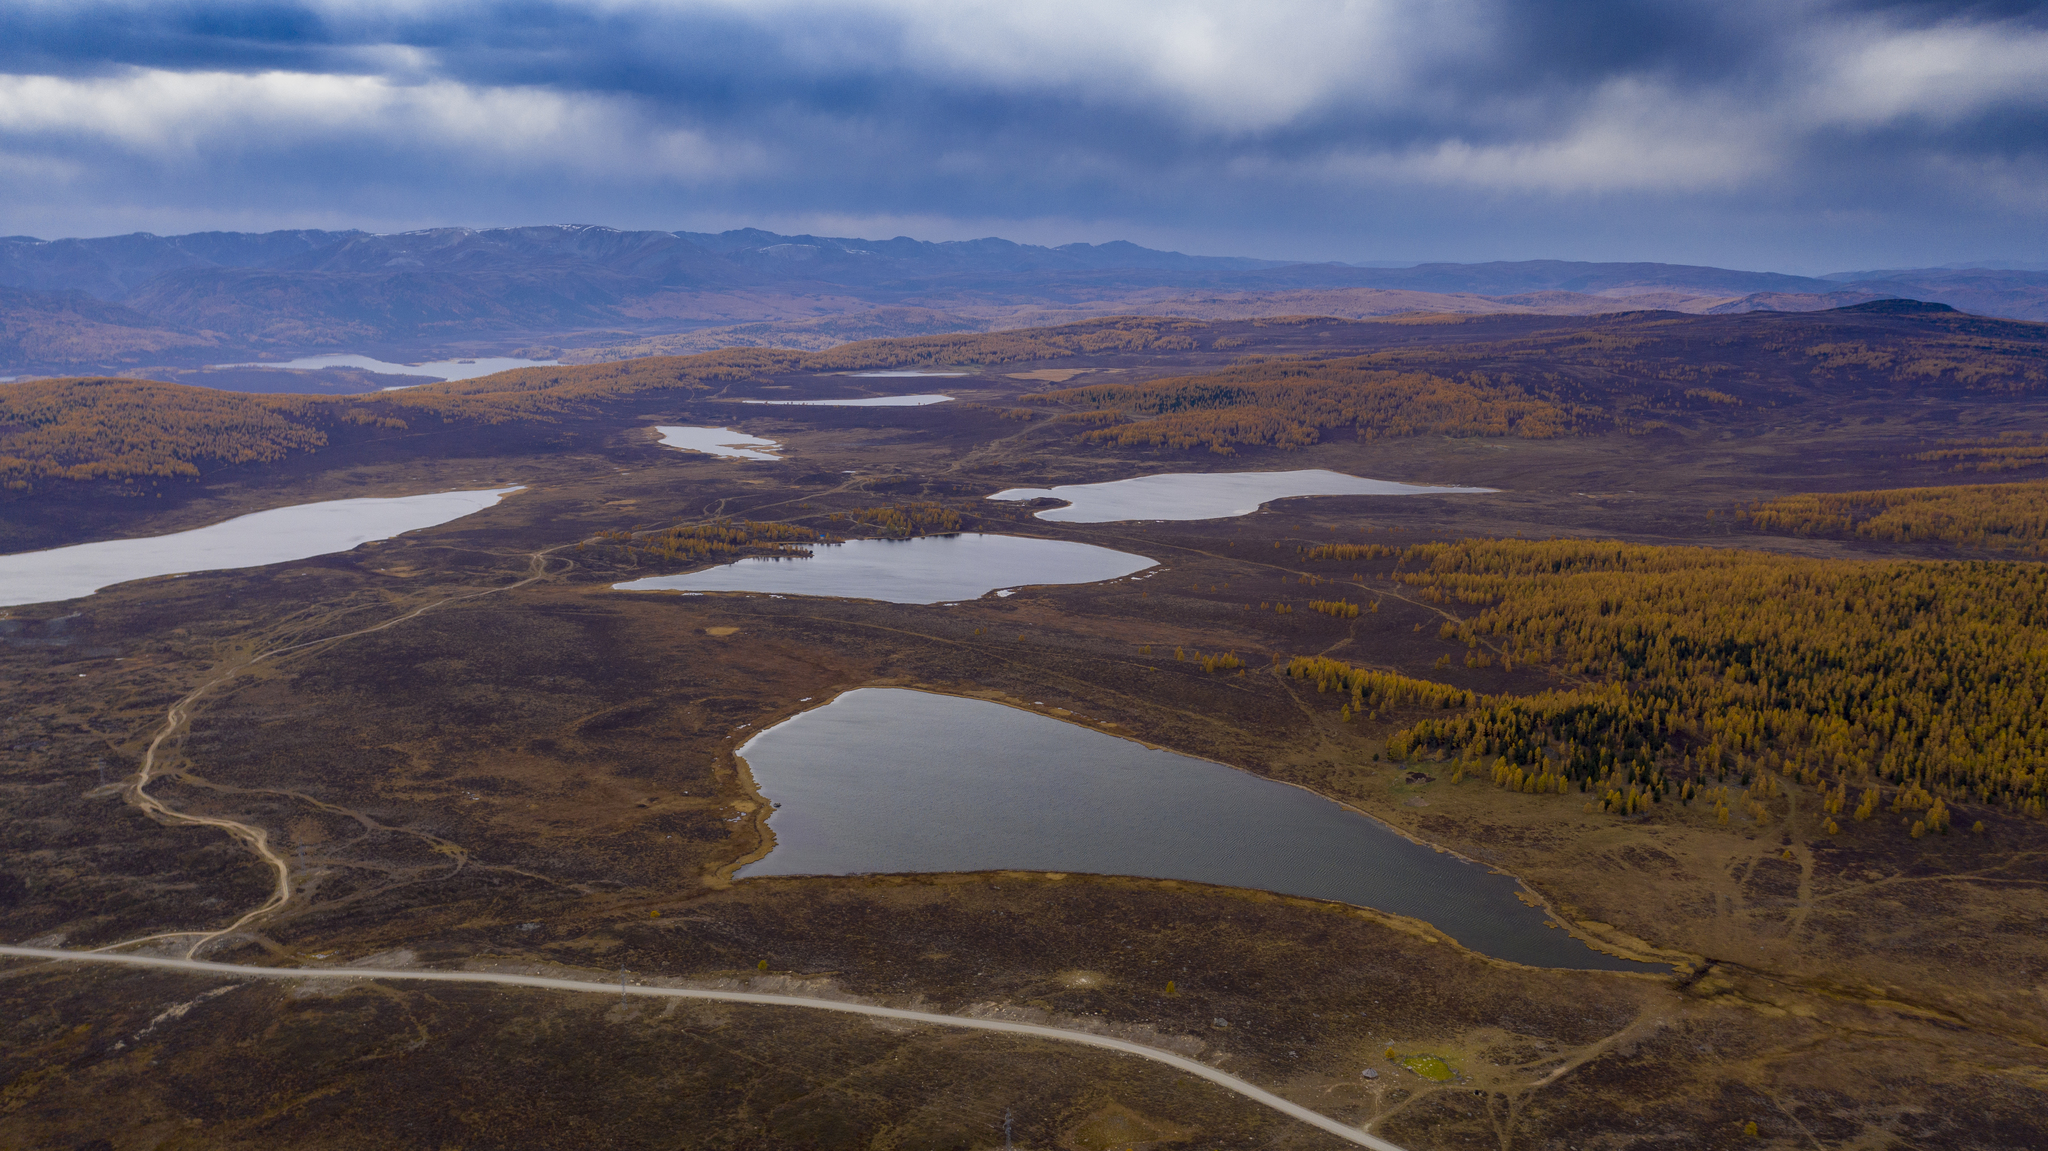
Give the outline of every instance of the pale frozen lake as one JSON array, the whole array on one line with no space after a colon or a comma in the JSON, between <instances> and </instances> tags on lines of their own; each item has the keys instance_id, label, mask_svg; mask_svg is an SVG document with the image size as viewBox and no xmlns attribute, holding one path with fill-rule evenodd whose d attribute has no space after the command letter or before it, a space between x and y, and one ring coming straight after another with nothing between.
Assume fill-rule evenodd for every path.
<instances>
[{"instance_id":1,"label":"pale frozen lake","mask_svg":"<svg viewBox=\"0 0 2048 1151\"><path fill-rule=\"evenodd\" d=\"M952 401L955 397L939 394L926 394L850 399L810 400L744 400L743 403L762 405L795 406L875 407L902 407L921 406Z\"/></svg>"},{"instance_id":2,"label":"pale frozen lake","mask_svg":"<svg viewBox=\"0 0 2048 1151\"><path fill-rule=\"evenodd\" d=\"M973 374L968 372L924 370L878 370L848 373L852 378L910 378L929 377L952 378L964 377Z\"/></svg>"},{"instance_id":3,"label":"pale frozen lake","mask_svg":"<svg viewBox=\"0 0 2048 1151\"><path fill-rule=\"evenodd\" d=\"M383 374L420 376L442 381L468 379L519 368L559 365L558 360L530 360L505 357L484 357L471 360L436 361L417 364L392 363L366 356L349 354L332 354L302 357L286 361L215 365L221 368L271 368L295 370L316 370L338 367L356 368Z\"/></svg>"},{"instance_id":4,"label":"pale frozen lake","mask_svg":"<svg viewBox=\"0 0 2048 1151\"><path fill-rule=\"evenodd\" d=\"M1091 484L1007 489L986 498L998 500L1025 500L1047 497L1068 501L1069 506L1037 512L1036 518L1052 521L1089 523L1134 520L1195 520L1249 515L1269 501L1291 497L1349 495L1395 496L1488 493L1492 488L1418 485L1364 478L1319 469L1278 472L1209 473L1171 473Z\"/></svg>"},{"instance_id":5,"label":"pale frozen lake","mask_svg":"<svg viewBox=\"0 0 2048 1151\"><path fill-rule=\"evenodd\" d=\"M896 540L850 540L838 545L812 544L813 557L751 557L701 571L638 580L613 586L624 591L742 592L869 599L900 603L923 604L975 599L993 590L1032 585L1085 583L1118 578L1156 565L1147 557L1076 542L1015 536L970 533Z\"/></svg>"},{"instance_id":6,"label":"pale frozen lake","mask_svg":"<svg viewBox=\"0 0 2048 1151\"><path fill-rule=\"evenodd\" d=\"M721 427L679 426L660 426L656 429L662 444L683 450L745 460L778 461L784 458L773 453L780 450L779 442Z\"/></svg>"},{"instance_id":7,"label":"pale frozen lake","mask_svg":"<svg viewBox=\"0 0 2048 1151\"><path fill-rule=\"evenodd\" d=\"M446 523L492 506L518 486L387 498L364 498L317 502L257 512L204 527L161 536L96 542L40 551L0 555L0 606L47 602L84 596L119 583L156 576L260 566L350 550L363 543Z\"/></svg>"}]
</instances>

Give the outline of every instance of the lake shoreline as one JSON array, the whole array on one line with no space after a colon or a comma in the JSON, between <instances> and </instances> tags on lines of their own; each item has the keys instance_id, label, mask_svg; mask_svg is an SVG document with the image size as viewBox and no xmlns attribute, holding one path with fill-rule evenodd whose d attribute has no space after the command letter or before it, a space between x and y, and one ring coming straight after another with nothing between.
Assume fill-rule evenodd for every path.
<instances>
[{"instance_id":1,"label":"lake shoreline","mask_svg":"<svg viewBox=\"0 0 2048 1151\"><path fill-rule=\"evenodd\" d=\"M749 556L673 574L651 576L612 584L612 590L637 594L662 593L805 596L926 606L972 602L994 593L1035 586L1070 586L1111 581L1161 566L1153 557L1071 540L1004 532L951 532L905 538L859 538L830 543L806 541L811 557Z\"/></svg>"},{"instance_id":2,"label":"lake shoreline","mask_svg":"<svg viewBox=\"0 0 2048 1151\"><path fill-rule=\"evenodd\" d=\"M780 843L768 822L779 806L762 787L746 751L755 741L788 723L836 703L851 692L876 689L906 691L941 698L994 704L1022 714L1058 721L1074 729L1111 737L1139 747L1218 767L1250 780L1282 785L1356 816L1408 843L1510 881L1520 902L1541 911L1549 928L1560 929L1592 953L1638 964L1684 968L1696 964L1698 957L1648 953L1600 937L1558 913L1552 904L1515 874L1420 837L1360 807L1298 783L1277 779L1213 758L1196 755L1102 727L1013 700L1002 693L967 693L886 681L841 689L769 720L747 734L729 750L741 788L757 805L749 814L758 836L757 849L715 871L720 885L791 878L881 878L903 876L1027 874L1052 877L1082 875L1163 884L1181 884L1255 893L1270 898L1350 909L1419 937L1446 943L1489 962L1532 970L1584 970L1662 980L1665 973L1600 967L1564 967L1526 962L1476 949L1430 919L1351 900L1177 876L1156 876L1075 868L1052 869L991 867L959 870L902 870L797 872L743 877L738 872L770 857Z\"/></svg>"},{"instance_id":3,"label":"lake shoreline","mask_svg":"<svg viewBox=\"0 0 2048 1151\"><path fill-rule=\"evenodd\" d=\"M1351 496L1396 497L1497 493L1498 489L1441 485L1426 485L1374 479L1323 469L1296 469L1225 472L1166 472L1091 483L1001 489L983 498L996 501L1061 500L1064 506L1040 510L1032 517L1049 522L1096 524L1126 522L1225 519L1249 516L1282 499Z\"/></svg>"}]
</instances>

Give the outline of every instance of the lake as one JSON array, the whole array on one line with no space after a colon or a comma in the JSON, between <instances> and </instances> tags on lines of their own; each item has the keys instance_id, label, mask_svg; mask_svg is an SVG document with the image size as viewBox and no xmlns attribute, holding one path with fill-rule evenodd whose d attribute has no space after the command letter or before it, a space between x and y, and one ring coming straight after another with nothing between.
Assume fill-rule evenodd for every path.
<instances>
[{"instance_id":1,"label":"lake","mask_svg":"<svg viewBox=\"0 0 2048 1151\"><path fill-rule=\"evenodd\" d=\"M1170 473L1100 483L1041 488L1011 488L986 497L997 500L1025 500L1049 497L1068 501L1069 506L1038 512L1035 518L1052 521L1093 523L1127 520L1193 520L1241 516L1257 511L1265 502L1291 497L1349 495L1393 496L1489 493L1491 488L1418 485L1363 478L1321 469L1277 472L1205 473Z\"/></svg>"},{"instance_id":2,"label":"lake","mask_svg":"<svg viewBox=\"0 0 2048 1151\"><path fill-rule=\"evenodd\" d=\"M938 394L924 394L850 399L810 400L763 400L753 399L741 401L747 404L789 406L881 407L898 407L921 406L952 401L954 396Z\"/></svg>"},{"instance_id":3,"label":"lake","mask_svg":"<svg viewBox=\"0 0 2048 1151\"><path fill-rule=\"evenodd\" d=\"M898 540L851 540L835 545L811 545L813 557L753 557L701 571L654 577L613 585L621 591L745 592L866 599L914 605L975 599L993 590L1032 585L1085 583L1118 578L1155 565L1150 558L1082 543L1014 536L969 533Z\"/></svg>"},{"instance_id":4,"label":"lake","mask_svg":"<svg viewBox=\"0 0 2048 1151\"><path fill-rule=\"evenodd\" d=\"M877 370L845 373L851 378L917 378L926 377L955 378L968 376L973 373L958 371L926 370L916 370Z\"/></svg>"},{"instance_id":5,"label":"lake","mask_svg":"<svg viewBox=\"0 0 2048 1151\"><path fill-rule=\"evenodd\" d=\"M1532 966L1666 972L1669 967L1621 960L1589 948L1518 899L1515 879L1409 840L1380 822L1302 789L1000 704L901 689L865 688L757 733L740 750L762 795L779 805L767 818L776 844L766 857L739 869L741 877L1012 870L1114 874L1186 880L1344 902L1425 920L1472 950Z\"/></svg>"},{"instance_id":6,"label":"lake","mask_svg":"<svg viewBox=\"0 0 2048 1151\"><path fill-rule=\"evenodd\" d=\"M267 368L297 370L316 370L339 367L363 369L381 374L422 376L437 380L463 380L519 368L559 365L559 360L531 360L506 357L480 357L475 359L435 361L416 364L393 363L362 355L333 354L301 357L293 360L237 364L214 365L220 368Z\"/></svg>"},{"instance_id":7,"label":"lake","mask_svg":"<svg viewBox=\"0 0 2048 1151\"><path fill-rule=\"evenodd\" d=\"M119 583L156 576L267 565L349 550L363 543L449 522L489 507L520 487L508 487L388 498L364 498L317 502L256 512L208 526L160 536L89 543L41 551L0 555L0 607L80 597Z\"/></svg>"},{"instance_id":8,"label":"lake","mask_svg":"<svg viewBox=\"0 0 2048 1151\"><path fill-rule=\"evenodd\" d=\"M779 442L719 427L681 426L660 426L656 429L662 444L683 450L739 459L766 461L780 461L783 457L772 453L780 450Z\"/></svg>"}]
</instances>

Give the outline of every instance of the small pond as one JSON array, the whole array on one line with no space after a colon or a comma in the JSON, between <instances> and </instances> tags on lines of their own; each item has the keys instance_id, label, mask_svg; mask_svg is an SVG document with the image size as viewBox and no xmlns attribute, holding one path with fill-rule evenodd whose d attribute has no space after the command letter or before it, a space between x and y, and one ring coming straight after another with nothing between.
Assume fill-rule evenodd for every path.
<instances>
[{"instance_id":1,"label":"small pond","mask_svg":"<svg viewBox=\"0 0 2048 1151\"><path fill-rule=\"evenodd\" d=\"M1094 523L1128 520L1193 520L1241 516L1257 511L1266 501L1305 496L1360 495L1388 496L1485 493L1497 490L1488 488L1417 485L1363 478L1319 469L1278 472L1204 473L1170 473L1100 483L1043 488L1018 488L997 492L987 498L998 500L1025 500L1047 497L1069 501L1069 506L1038 512L1036 518L1053 521Z\"/></svg>"},{"instance_id":2,"label":"small pond","mask_svg":"<svg viewBox=\"0 0 2048 1151\"><path fill-rule=\"evenodd\" d=\"M810 545L813 557L752 557L705 570L678 575L654 577L613 585L624 591L741 592L868 599L899 603L924 604L975 599L993 590L1031 585L1084 583L1119 578L1155 565L1150 558L1076 542L1001 535L971 533L897 540L851 540L837 545Z\"/></svg>"},{"instance_id":3,"label":"small pond","mask_svg":"<svg viewBox=\"0 0 2048 1151\"><path fill-rule=\"evenodd\" d=\"M765 400L753 399L741 401L748 404L788 406L879 407L907 407L922 406L953 401L953 396L940 394L909 395L847 399L809 400Z\"/></svg>"},{"instance_id":4,"label":"small pond","mask_svg":"<svg viewBox=\"0 0 2048 1151\"><path fill-rule=\"evenodd\" d=\"M532 360L507 357L481 357L474 359L435 361L416 364L393 363L367 356L350 354L330 354L302 357L287 361L270 361L251 363L215 365L220 368L266 368L296 370L316 370L339 367L361 369L381 374L422 376L437 380L463 380L519 368L558 365L558 360Z\"/></svg>"},{"instance_id":5,"label":"small pond","mask_svg":"<svg viewBox=\"0 0 2048 1151\"><path fill-rule=\"evenodd\" d=\"M490 507L518 486L387 498L364 498L317 502L256 512L201 528L154 537L96 542L34 552L0 555L0 606L54 601L86 595L114 584L155 576L267 565L348 550L359 544L445 523Z\"/></svg>"},{"instance_id":6,"label":"small pond","mask_svg":"<svg viewBox=\"0 0 2048 1151\"><path fill-rule=\"evenodd\" d=\"M661 426L656 428L661 444L683 450L739 459L766 461L780 461L783 457L772 453L780 450L779 442L719 427L679 426Z\"/></svg>"},{"instance_id":7,"label":"small pond","mask_svg":"<svg viewBox=\"0 0 2048 1151\"><path fill-rule=\"evenodd\" d=\"M759 733L739 749L763 795L779 805L768 817L776 845L766 857L739 870L742 876L1017 870L1115 874L1186 880L1344 902L1423 919L1475 951L1533 966L1666 972L1668 967L1629 962L1593 950L1520 901L1515 879L1413 842L1371 818L1304 790L1001 704L899 689L858 689Z\"/></svg>"}]
</instances>

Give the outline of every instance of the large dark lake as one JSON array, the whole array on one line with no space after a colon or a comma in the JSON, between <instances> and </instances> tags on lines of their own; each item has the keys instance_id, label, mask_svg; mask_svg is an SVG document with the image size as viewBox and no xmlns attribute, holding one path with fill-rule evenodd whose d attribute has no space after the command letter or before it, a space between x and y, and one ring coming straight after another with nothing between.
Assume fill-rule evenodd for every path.
<instances>
[{"instance_id":1,"label":"large dark lake","mask_svg":"<svg viewBox=\"0 0 2048 1151\"><path fill-rule=\"evenodd\" d=\"M740 749L763 795L780 806L768 818L776 843L768 856L741 869L742 876L1015 870L1116 874L1187 880L1344 902L1423 919L1475 951L1534 966L1663 972L1666 967L1623 961L1592 949L1519 900L1514 878L1405 839L1384 824L1307 791L997 703L898 689L858 689L759 733Z\"/></svg>"}]
</instances>

